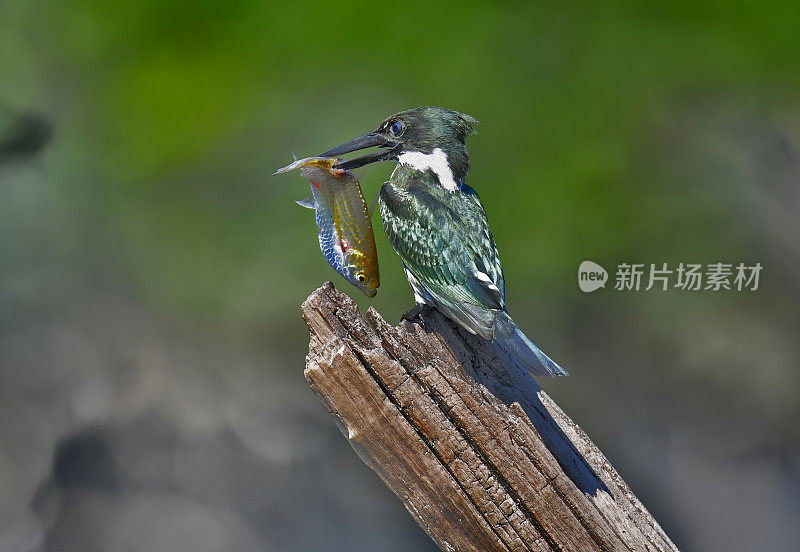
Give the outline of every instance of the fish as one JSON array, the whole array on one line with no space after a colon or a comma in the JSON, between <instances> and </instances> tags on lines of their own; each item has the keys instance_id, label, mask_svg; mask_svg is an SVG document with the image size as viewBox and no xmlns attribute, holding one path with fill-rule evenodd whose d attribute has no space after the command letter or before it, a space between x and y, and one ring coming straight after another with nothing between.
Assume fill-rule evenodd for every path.
<instances>
[{"instance_id":1,"label":"fish","mask_svg":"<svg viewBox=\"0 0 800 552\"><path fill-rule=\"evenodd\" d=\"M324 257L333 269L370 298L375 297L380 283L378 260L370 213L358 180L350 171L334 167L342 160L337 158L317 157L306 157L277 170L274 174L283 174L299 168L301 176L310 182L311 196L297 202L299 206L315 210L319 244Z\"/></svg>"}]
</instances>

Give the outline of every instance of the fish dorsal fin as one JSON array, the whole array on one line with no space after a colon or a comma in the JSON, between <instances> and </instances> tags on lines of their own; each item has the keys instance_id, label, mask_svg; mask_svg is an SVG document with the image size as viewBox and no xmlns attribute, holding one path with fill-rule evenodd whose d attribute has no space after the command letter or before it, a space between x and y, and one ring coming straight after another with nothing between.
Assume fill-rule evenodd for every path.
<instances>
[{"instance_id":1,"label":"fish dorsal fin","mask_svg":"<svg viewBox=\"0 0 800 552\"><path fill-rule=\"evenodd\" d=\"M380 193L379 189L375 194L372 200L368 210L368 215L371 220L376 208L378 199Z\"/></svg>"},{"instance_id":2,"label":"fish dorsal fin","mask_svg":"<svg viewBox=\"0 0 800 552\"><path fill-rule=\"evenodd\" d=\"M360 182L362 179L365 169L365 167L360 167L355 169L351 169L347 171L350 175L356 182Z\"/></svg>"},{"instance_id":3,"label":"fish dorsal fin","mask_svg":"<svg viewBox=\"0 0 800 552\"><path fill-rule=\"evenodd\" d=\"M302 207L308 208L313 210L316 209L316 204L314 199L313 196L309 196L304 199L300 200L297 200L296 203Z\"/></svg>"}]
</instances>

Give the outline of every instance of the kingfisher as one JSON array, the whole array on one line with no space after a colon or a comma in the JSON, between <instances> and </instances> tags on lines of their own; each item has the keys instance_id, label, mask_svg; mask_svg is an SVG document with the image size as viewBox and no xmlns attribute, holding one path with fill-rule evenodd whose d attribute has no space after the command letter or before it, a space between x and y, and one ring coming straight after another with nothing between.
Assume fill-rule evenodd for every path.
<instances>
[{"instance_id":1,"label":"kingfisher","mask_svg":"<svg viewBox=\"0 0 800 552\"><path fill-rule=\"evenodd\" d=\"M418 307L428 305L437 309L469 332L486 339L503 349L521 367L536 376L568 375L566 371L548 357L521 332L507 312L504 278L500 258L483 205L476 191L465 182L470 167L466 139L477 130L478 121L471 116L446 108L429 106L410 109L389 116L376 129L323 153L321 157L339 157L345 154L373 147L378 150L339 163L336 167L349 170L380 161L393 161L397 164L389 180L382 185L378 193L379 212L390 243L401 259Z\"/></svg>"}]
</instances>

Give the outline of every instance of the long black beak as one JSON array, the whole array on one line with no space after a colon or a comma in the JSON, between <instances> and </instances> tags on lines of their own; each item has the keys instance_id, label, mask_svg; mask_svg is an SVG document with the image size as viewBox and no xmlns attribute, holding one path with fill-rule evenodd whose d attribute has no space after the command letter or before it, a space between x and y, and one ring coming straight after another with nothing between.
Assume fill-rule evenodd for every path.
<instances>
[{"instance_id":1,"label":"long black beak","mask_svg":"<svg viewBox=\"0 0 800 552\"><path fill-rule=\"evenodd\" d=\"M320 155L323 157L338 157L344 154L376 146L383 149L378 151L354 158L350 160L344 161L335 166L338 168L347 170L357 168L372 163L396 158L399 144L385 138L376 132L372 131L329 150Z\"/></svg>"}]
</instances>

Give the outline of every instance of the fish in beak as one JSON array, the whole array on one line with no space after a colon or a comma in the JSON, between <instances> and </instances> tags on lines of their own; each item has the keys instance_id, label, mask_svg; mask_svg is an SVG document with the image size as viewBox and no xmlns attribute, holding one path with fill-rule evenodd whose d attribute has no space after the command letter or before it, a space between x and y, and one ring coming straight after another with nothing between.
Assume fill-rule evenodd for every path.
<instances>
[{"instance_id":1,"label":"fish in beak","mask_svg":"<svg viewBox=\"0 0 800 552\"><path fill-rule=\"evenodd\" d=\"M396 159L397 157L400 144L385 137L377 131L371 131L361 136L344 143L323 153L320 157L339 157L344 154L372 147L376 147L381 148L377 151L370 153L345 161L343 161L336 165L337 169L349 170L364 166L375 162Z\"/></svg>"}]
</instances>

